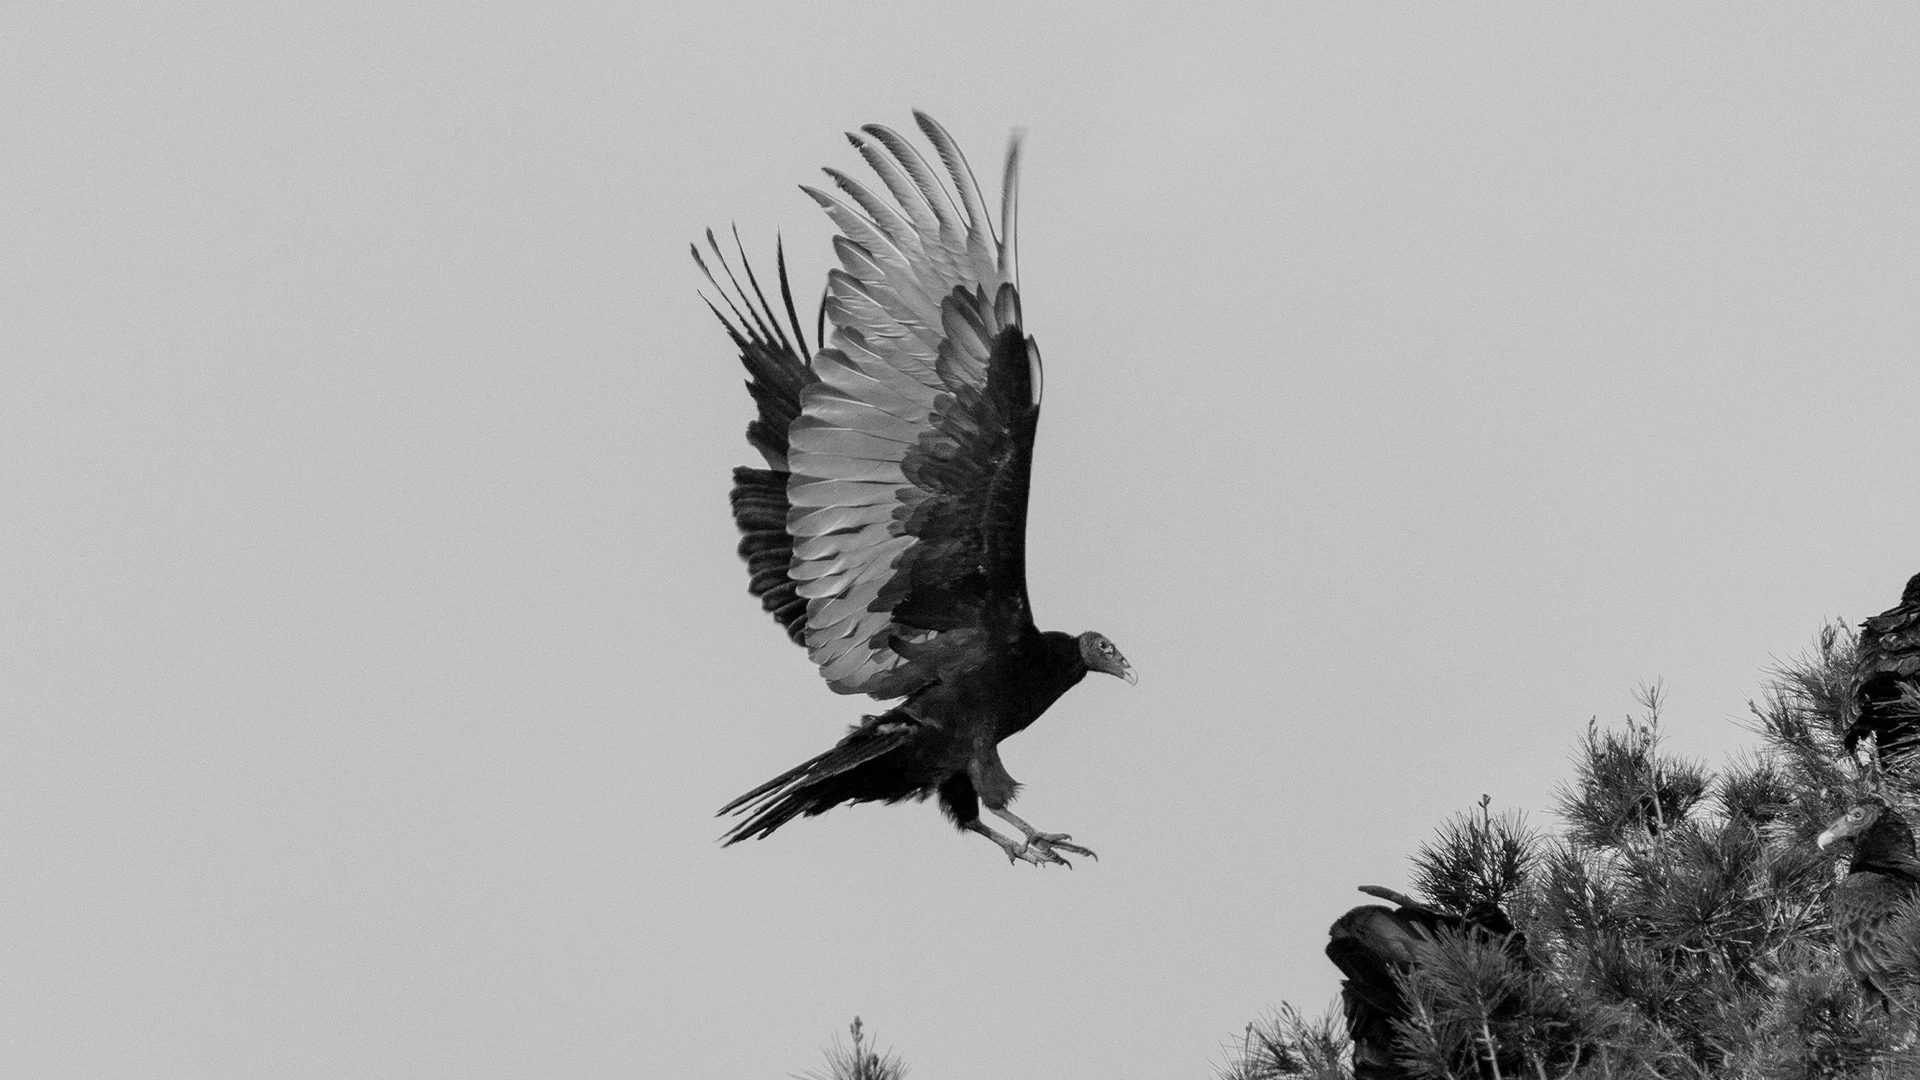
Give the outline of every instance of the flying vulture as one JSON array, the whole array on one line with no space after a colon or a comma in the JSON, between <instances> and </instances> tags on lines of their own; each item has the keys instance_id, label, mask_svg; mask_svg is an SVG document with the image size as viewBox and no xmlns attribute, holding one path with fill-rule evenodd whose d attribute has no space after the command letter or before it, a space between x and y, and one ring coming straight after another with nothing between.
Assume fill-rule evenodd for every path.
<instances>
[{"instance_id":1,"label":"flying vulture","mask_svg":"<svg viewBox=\"0 0 1920 1080\"><path fill-rule=\"evenodd\" d=\"M1406 973L1428 963L1441 933L1470 934L1501 943L1503 951L1524 968L1531 967L1524 934L1518 933L1502 908L1490 903L1477 903L1462 916L1441 912L1388 888L1362 885L1359 891L1395 902L1397 908L1366 904L1353 908L1331 926L1325 954L1343 973L1342 996L1352 1042L1355 1080L1400 1080L1417 1075L1396 1062L1394 1021L1407 1021L1413 1015L1393 972Z\"/></svg>"},{"instance_id":2,"label":"flying vulture","mask_svg":"<svg viewBox=\"0 0 1920 1080\"><path fill-rule=\"evenodd\" d=\"M1914 954L1913 943L1900 939L1916 929L1904 916L1920 888L1920 858L1916 858L1914 834L1902 816L1882 799L1871 797L1851 807L1816 838L1822 851L1838 841L1852 841L1852 855L1847 876L1833 889L1831 918L1842 963L1859 983L1866 1006L1880 1004L1888 1013L1915 975L1905 958Z\"/></svg>"},{"instance_id":3,"label":"flying vulture","mask_svg":"<svg viewBox=\"0 0 1920 1080\"><path fill-rule=\"evenodd\" d=\"M736 467L731 502L754 595L818 667L831 690L900 702L855 724L834 747L738 797L719 812L744 814L724 842L764 837L798 815L817 815L841 803L923 799L932 793L957 827L989 837L1013 860L1071 865L1060 852L1093 855L1066 835L1040 832L1007 809L1019 788L1002 764L996 745L1028 726L1090 671L1136 681L1126 658L1100 633L1041 632L1034 623L1025 577L1024 543L1032 454L1042 390L1040 353L1023 329L1015 256L1018 139L1009 147L997 229L965 158L943 126L918 111L914 116L943 168L937 170L906 137L874 124L847 136L882 182L877 190L831 168L825 170L839 194L803 186L839 229L813 353L797 317L782 250L776 253L784 326L741 253L744 288L709 230L707 244L728 284L723 287L695 245L694 255L727 310L709 304L738 348L758 414L746 434L767 468ZM1017 842L980 821L982 805L1022 834Z\"/></svg>"},{"instance_id":4,"label":"flying vulture","mask_svg":"<svg viewBox=\"0 0 1920 1080\"><path fill-rule=\"evenodd\" d=\"M1898 605L1862 623L1858 643L1854 699L1857 718L1845 735L1845 746L1850 753L1860 739L1872 734L1879 762L1889 766L1920 747L1920 711L1902 695L1920 688L1920 575L1915 575L1906 585Z\"/></svg>"}]
</instances>

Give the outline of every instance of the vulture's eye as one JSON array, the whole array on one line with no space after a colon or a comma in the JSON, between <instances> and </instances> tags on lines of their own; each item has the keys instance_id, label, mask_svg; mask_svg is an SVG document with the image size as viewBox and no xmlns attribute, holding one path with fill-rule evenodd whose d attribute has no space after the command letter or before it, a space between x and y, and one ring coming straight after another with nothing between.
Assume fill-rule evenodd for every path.
<instances>
[{"instance_id":1,"label":"vulture's eye","mask_svg":"<svg viewBox=\"0 0 1920 1080\"><path fill-rule=\"evenodd\" d=\"M1855 808L1849 812L1848 817L1851 820L1860 820L1864 815L1864 810L1860 808Z\"/></svg>"}]
</instances>

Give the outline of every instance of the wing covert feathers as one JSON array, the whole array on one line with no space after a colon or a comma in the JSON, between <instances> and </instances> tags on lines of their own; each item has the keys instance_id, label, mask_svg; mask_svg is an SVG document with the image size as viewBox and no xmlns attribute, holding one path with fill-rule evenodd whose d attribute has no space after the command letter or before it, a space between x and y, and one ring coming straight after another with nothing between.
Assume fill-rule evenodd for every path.
<instances>
[{"instance_id":1,"label":"wing covert feathers","mask_svg":"<svg viewBox=\"0 0 1920 1080\"><path fill-rule=\"evenodd\" d=\"M1912 951L1910 945L1897 937L1910 929L1905 918L1915 890L1911 882L1870 874L1852 874L1834 890L1832 916L1837 946L1845 966L1857 979L1871 983L1878 993L1894 997L1908 977L1901 958Z\"/></svg>"},{"instance_id":2,"label":"wing covert feathers","mask_svg":"<svg viewBox=\"0 0 1920 1080\"><path fill-rule=\"evenodd\" d=\"M1920 745L1920 714L1916 714L1910 695L1920 689L1920 574L1907 583L1900 604L1861 623L1854 677L1854 699L1857 717L1844 742L1850 752L1858 740L1868 734L1875 735L1876 750L1882 760L1911 755Z\"/></svg>"},{"instance_id":3,"label":"wing covert feathers","mask_svg":"<svg viewBox=\"0 0 1920 1080\"><path fill-rule=\"evenodd\" d=\"M1886 676L1898 679L1920 678L1920 574L1909 583L1899 605L1863 622L1859 640L1859 668L1863 677Z\"/></svg>"}]
</instances>

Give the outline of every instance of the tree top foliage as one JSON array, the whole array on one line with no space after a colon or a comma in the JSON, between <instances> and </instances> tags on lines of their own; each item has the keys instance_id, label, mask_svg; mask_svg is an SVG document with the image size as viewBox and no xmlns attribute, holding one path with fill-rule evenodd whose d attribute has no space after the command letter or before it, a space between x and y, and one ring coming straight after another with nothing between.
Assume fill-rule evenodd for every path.
<instances>
[{"instance_id":1,"label":"tree top foliage","mask_svg":"<svg viewBox=\"0 0 1920 1080\"><path fill-rule=\"evenodd\" d=\"M1571 778L1557 793L1558 830L1540 831L1515 812L1493 813L1488 800L1444 823L1412 858L1411 884L1434 909L1462 915L1489 903L1504 908L1525 941L1520 952L1482 935L1443 932L1414 969L1396 973L1410 1013L1397 1023L1394 1072L1368 1066L1359 1080L1390 1075L1451 1080L1685 1078L1760 1080L1920 1076L1920 1056L1910 1011L1867 1011L1835 952L1828 903L1840 864L1812 842L1826 824L1871 792L1913 820L1920 792L1906 774L1861 766L1841 745L1851 720L1855 640L1844 626L1823 629L1811 653L1772 671L1749 721L1759 744L1716 770L1669 754L1661 743L1661 687L1642 687L1639 712L1618 729L1591 723L1575 751ZM1219 1075L1227 1080L1354 1080L1339 1013L1314 1022L1287 1007L1249 1030Z\"/></svg>"}]
</instances>

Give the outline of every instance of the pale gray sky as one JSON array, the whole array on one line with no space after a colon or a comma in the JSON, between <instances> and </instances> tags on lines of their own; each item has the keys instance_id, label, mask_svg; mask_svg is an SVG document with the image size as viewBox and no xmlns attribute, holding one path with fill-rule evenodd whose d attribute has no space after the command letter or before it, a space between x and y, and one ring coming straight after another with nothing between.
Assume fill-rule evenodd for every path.
<instances>
[{"instance_id":1,"label":"pale gray sky","mask_svg":"<svg viewBox=\"0 0 1920 1080\"><path fill-rule=\"evenodd\" d=\"M492 4L400 14L393 5L9 5L0 28L0 969L0 1066L36 1077L786 1077L858 1012L928 1080L1199 1077L1243 1023L1284 998L1318 1011L1336 989L1323 935L1365 882L1404 886L1407 852L1484 792L1542 822L1584 722L1629 712L1636 683L1666 679L1674 746L1713 761L1748 742L1738 722L1770 663L1804 650L1824 619L1881 611L1920 564L1920 504L1913 492L1920 340L1920 9L1910 5L960 5ZM1026 314L1050 364L1031 519L1031 590L1043 625L1113 636L1142 682L1089 681L1003 750L1030 819L1102 852L1072 873L1016 867L924 806L847 808L722 851L718 805L824 747L871 703L831 694L746 593L724 497L750 406L684 249L703 227L735 223L763 259L779 229L806 293L828 266L826 222L794 186L860 163L838 133L868 121L908 127L910 107L929 109L993 176L1010 127L1028 127L1020 242Z\"/></svg>"}]
</instances>

